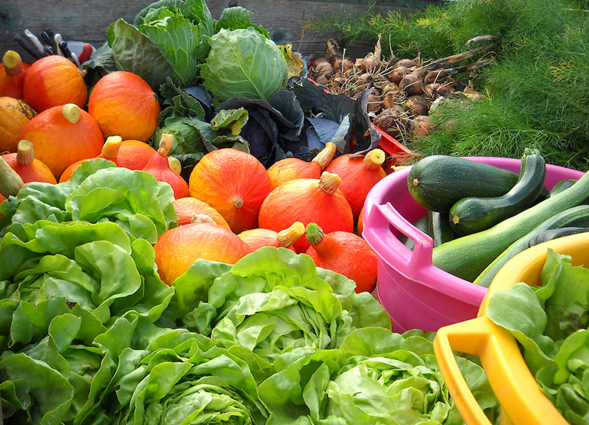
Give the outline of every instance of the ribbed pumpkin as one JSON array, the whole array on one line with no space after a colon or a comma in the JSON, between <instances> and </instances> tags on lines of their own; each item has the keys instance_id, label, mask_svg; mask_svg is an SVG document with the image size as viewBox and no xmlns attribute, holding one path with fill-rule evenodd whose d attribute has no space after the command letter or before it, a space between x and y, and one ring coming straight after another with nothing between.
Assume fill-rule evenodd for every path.
<instances>
[{"instance_id":1,"label":"ribbed pumpkin","mask_svg":"<svg viewBox=\"0 0 589 425\"><path fill-rule=\"evenodd\" d=\"M217 225L205 223L192 223L168 230L162 234L154 246L155 254L155 262L158 268L158 272L161 278L166 284L171 285L177 277L183 274L199 259L203 259L231 264L235 264L240 259L251 252L250 247L231 231Z\"/></svg>"},{"instance_id":2,"label":"ribbed pumpkin","mask_svg":"<svg viewBox=\"0 0 589 425\"><path fill-rule=\"evenodd\" d=\"M0 97L0 152L16 152L22 129L38 114L33 108L22 100L6 96Z\"/></svg>"},{"instance_id":3,"label":"ribbed pumpkin","mask_svg":"<svg viewBox=\"0 0 589 425\"><path fill-rule=\"evenodd\" d=\"M7 163L22 179L25 184L31 182L44 182L56 184L57 182L51 170L43 163L39 160L35 158L33 145L30 141L22 139L19 143L16 153L10 153L3 155L3 157Z\"/></svg>"},{"instance_id":4,"label":"ribbed pumpkin","mask_svg":"<svg viewBox=\"0 0 589 425\"><path fill-rule=\"evenodd\" d=\"M253 252L260 248L267 246L286 248L295 251L294 247L292 246L299 238L305 234L305 226L300 222L295 222L292 226L279 232L273 230L261 228L252 229L241 232L237 236L249 245Z\"/></svg>"},{"instance_id":5,"label":"ribbed pumpkin","mask_svg":"<svg viewBox=\"0 0 589 425\"><path fill-rule=\"evenodd\" d=\"M118 155L122 141L120 137L116 136L110 136L105 142L103 146L100 154L95 158L103 158L109 160L113 162L118 166ZM84 161L88 161L90 159L83 159L76 162L67 167L61 175L59 179L60 183L64 182L70 179L73 173Z\"/></svg>"},{"instance_id":6,"label":"ribbed pumpkin","mask_svg":"<svg viewBox=\"0 0 589 425\"><path fill-rule=\"evenodd\" d=\"M23 100L23 88L24 80L28 71L30 64L22 62L21 56L16 52L12 50L9 50L4 54L2 62L0 65L0 97L6 96Z\"/></svg>"},{"instance_id":7,"label":"ribbed pumpkin","mask_svg":"<svg viewBox=\"0 0 589 425\"><path fill-rule=\"evenodd\" d=\"M306 239L312 244L305 253L312 258L316 266L337 272L356 282L356 292L372 292L376 286L377 276L377 255L363 238L349 232L338 231L329 233L324 233L323 229L315 223L310 223L306 229Z\"/></svg>"},{"instance_id":8,"label":"ribbed pumpkin","mask_svg":"<svg viewBox=\"0 0 589 425\"><path fill-rule=\"evenodd\" d=\"M337 148L335 144L328 142L325 148L314 157L312 161L307 161L297 158L286 158L278 161L269 167L267 171L272 182L272 187L275 188L288 181L301 178L312 178L319 179L322 172L334 157Z\"/></svg>"},{"instance_id":9,"label":"ribbed pumpkin","mask_svg":"<svg viewBox=\"0 0 589 425\"><path fill-rule=\"evenodd\" d=\"M262 204L259 215L259 227L265 228L277 231L287 228L297 221L302 222L305 226L312 222L316 223L322 227L326 232L341 231L353 232L354 223L352 210L344 195L338 188L342 181L335 173L323 172L320 179L298 179L287 182L276 188L269 194ZM304 238L300 238L294 245L296 253L304 253L309 246L308 241Z\"/></svg>"},{"instance_id":10,"label":"ribbed pumpkin","mask_svg":"<svg viewBox=\"0 0 589 425\"><path fill-rule=\"evenodd\" d=\"M57 55L50 55L37 60L31 65L24 80L23 91L23 100L34 108L37 112L41 112L52 107L64 105L70 103L78 106L84 108L88 99L88 90L83 76L86 71L80 71L76 65L71 61L63 56Z\"/></svg>"},{"instance_id":11,"label":"ribbed pumpkin","mask_svg":"<svg viewBox=\"0 0 589 425\"><path fill-rule=\"evenodd\" d=\"M351 207L354 214L354 218L357 219L364 204L366 198L372 187L387 175L382 167L386 158L385 152L380 149L375 149L364 155L342 155L332 160L325 170L339 175L342 179L342 183L339 188L343 192Z\"/></svg>"},{"instance_id":12,"label":"ribbed pumpkin","mask_svg":"<svg viewBox=\"0 0 589 425\"><path fill-rule=\"evenodd\" d=\"M266 170L259 160L251 154L231 148L223 148L207 153L196 165L191 173L189 180L190 195L207 203L221 214L236 234L251 229L258 227L258 214L263 201L273 188ZM278 229L278 231L291 225L290 222L288 226Z\"/></svg>"},{"instance_id":13,"label":"ribbed pumpkin","mask_svg":"<svg viewBox=\"0 0 589 425\"><path fill-rule=\"evenodd\" d=\"M172 146L173 138L172 134L163 134L161 138L158 150L152 156L142 170L150 173L154 175L158 181L167 183L173 188L175 199L178 199L189 196L189 187L187 182L177 173L170 168L170 163L167 155Z\"/></svg>"},{"instance_id":14,"label":"ribbed pumpkin","mask_svg":"<svg viewBox=\"0 0 589 425\"><path fill-rule=\"evenodd\" d=\"M100 155L104 140L97 122L86 112L73 103L60 106L55 106L40 113L25 126L20 135L20 139L26 139L33 143L36 157L50 168L57 180L67 167L79 160L93 158Z\"/></svg>"},{"instance_id":15,"label":"ribbed pumpkin","mask_svg":"<svg viewBox=\"0 0 589 425\"><path fill-rule=\"evenodd\" d=\"M134 139L146 142L151 138L159 124L157 120L161 110L157 95L151 88L148 83L136 74L124 71L116 71L103 76L92 89L88 103L88 111L98 122L105 138L116 134L126 140Z\"/></svg>"},{"instance_id":16,"label":"ribbed pumpkin","mask_svg":"<svg viewBox=\"0 0 589 425\"><path fill-rule=\"evenodd\" d=\"M210 217L216 224L229 230L231 230L229 225L220 213L205 202L192 197L186 197L172 200L172 202L177 215L177 221L178 225L185 225L191 223L196 215L204 215Z\"/></svg>"}]
</instances>

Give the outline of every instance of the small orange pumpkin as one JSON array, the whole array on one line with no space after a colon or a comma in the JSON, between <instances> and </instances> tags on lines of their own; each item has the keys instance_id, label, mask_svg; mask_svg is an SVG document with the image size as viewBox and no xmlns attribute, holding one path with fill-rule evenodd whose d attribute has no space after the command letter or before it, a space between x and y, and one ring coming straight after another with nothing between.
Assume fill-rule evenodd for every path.
<instances>
[{"instance_id":1,"label":"small orange pumpkin","mask_svg":"<svg viewBox=\"0 0 589 425\"><path fill-rule=\"evenodd\" d=\"M0 65L0 96L6 96L23 100L23 88L24 80L28 71L30 64L22 62L21 56L16 52L12 50L9 50L4 54L2 62Z\"/></svg>"},{"instance_id":2,"label":"small orange pumpkin","mask_svg":"<svg viewBox=\"0 0 589 425\"><path fill-rule=\"evenodd\" d=\"M225 228L231 230L228 224L221 214L205 202L192 197L184 197L171 201L177 214L177 221L178 225L185 225L193 222L194 216L203 215L210 217L217 225Z\"/></svg>"},{"instance_id":3,"label":"small orange pumpkin","mask_svg":"<svg viewBox=\"0 0 589 425\"><path fill-rule=\"evenodd\" d=\"M37 115L37 112L29 105L22 100L6 96L0 97L0 152L16 152L22 129Z\"/></svg>"},{"instance_id":4,"label":"small orange pumpkin","mask_svg":"<svg viewBox=\"0 0 589 425\"><path fill-rule=\"evenodd\" d=\"M48 166L58 180L66 168L77 161L98 156L101 152L104 140L97 122L86 112L74 104L65 104L67 105L56 106L41 112L24 127L20 135L20 139L26 139L33 143L36 157Z\"/></svg>"},{"instance_id":5,"label":"small orange pumpkin","mask_svg":"<svg viewBox=\"0 0 589 425\"><path fill-rule=\"evenodd\" d=\"M326 167L326 171L334 173L340 176L342 180L340 188L352 208L354 214L354 218L357 219L364 204L366 198L372 187L387 175L382 167L386 159L386 156L383 150L377 148L372 150L365 155L353 155L355 154L343 155L336 158Z\"/></svg>"},{"instance_id":6,"label":"small orange pumpkin","mask_svg":"<svg viewBox=\"0 0 589 425\"><path fill-rule=\"evenodd\" d=\"M338 188L341 183L341 178L335 174L324 171L320 179L297 179L287 182L276 188L266 197L260 209L259 218L259 227L265 228L277 231L287 228L297 221L302 222L305 226L312 222L316 223L322 227L326 232L341 231L353 232L354 222L351 208L344 195ZM297 253L305 252L310 243L304 238L299 238L294 247Z\"/></svg>"},{"instance_id":7,"label":"small orange pumpkin","mask_svg":"<svg viewBox=\"0 0 589 425\"><path fill-rule=\"evenodd\" d=\"M113 162L118 166L118 154L122 141L120 137L116 136L112 136L107 139L104 144L102 148L101 154L95 158L103 158L109 160ZM73 173L84 161L88 161L90 159L83 159L76 162L67 167L61 175L59 181L61 183L66 181L70 179Z\"/></svg>"},{"instance_id":8,"label":"small orange pumpkin","mask_svg":"<svg viewBox=\"0 0 589 425\"><path fill-rule=\"evenodd\" d=\"M125 140L139 140L145 142L151 138L159 124L157 120L161 110L157 95L145 80L136 74L124 71L116 71L103 76L92 89L88 103L88 111L98 122L105 138L116 134Z\"/></svg>"},{"instance_id":9,"label":"small orange pumpkin","mask_svg":"<svg viewBox=\"0 0 589 425\"><path fill-rule=\"evenodd\" d=\"M231 148L223 148L207 153L196 165L191 173L189 180L190 195L207 203L221 214L236 234L251 229L258 227L258 214L263 201L272 189L272 184L266 170L260 161L251 154Z\"/></svg>"},{"instance_id":10,"label":"small orange pumpkin","mask_svg":"<svg viewBox=\"0 0 589 425\"><path fill-rule=\"evenodd\" d=\"M84 80L83 74L73 62L63 56L57 55L50 55L37 60L31 65L24 80L23 89L23 97L24 101L33 107L37 112L41 112L52 107L64 105L69 103L74 104L81 108L84 108L88 99L88 89Z\"/></svg>"},{"instance_id":11,"label":"small orange pumpkin","mask_svg":"<svg viewBox=\"0 0 589 425\"><path fill-rule=\"evenodd\" d=\"M217 225L206 223L191 223L168 230L162 234L154 246L156 263L160 277L165 283L171 286L174 281L188 270L196 260L203 259L231 264L235 264L240 259L251 252L250 247L231 231Z\"/></svg>"},{"instance_id":12,"label":"small orange pumpkin","mask_svg":"<svg viewBox=\"0 0 589 425\"><path fill-rule=\"evenodd\" d=\"M3 157L7 163L22 179L24 184L31 182L45 182L55 184L57 183L55 177L49 168L39 160L35 158L33 145L30 141L22 139L19 143L16 153L10 153L3 155Z\"/></svg>"},{"instance_id":13,"label":"small orange pumpkin","mask_svg":"<svg viewBox=\"0 0 589 425\"><path fill-rule=\"evenodd\" d=\"M300 222L295 222L293 225L286 229L279 232L273 230L261 228L252 229L241 232L237 236L249 245L252 251L253 252L263 247L267 246L287 248L294 252L296 251L292 245L305 233L305 226Z\"/></svg>"},{"instance_id":14,"label":"small orange pumpkin","mask_svg":"<svg viewBox=\"0 0 589 425\"><path fill-rule=\"evenodd\" d=\"M376 286L377 276L377 265L378 259L376 254L365 240L353 233L340 231L324 233L322 228L315 223L310 223L306 229L306 238L311 244L305 253L312 258L316 266L337 272L356 282L355 292L372 292Z\"/></svg>"},{"instance_id":15,"label":"small orange pumpkin","mask_svg":"<svg viewBox=\"0 0 589 425\"><path fill-rule=\"evenodd\" d=\"M325 148L314 157L312 161L308 162L298 158L286 158L278 161L269 167L267 171L272 182L272 187L275 188L288 181L301 178L312 178L319 179L323 171L333 158L336 152L337 148L335 144L328 142Z\"/></svg>"},{"instance_id":16,"label":"small orange pumpkin","mask_svg":"<svg viewBox=\"0 0 589 425\"><path fill-rule=\"evenodd\" d=\"M170 163L167 155L172 146L173 138L172 134L163 134L160 141L159 148L152 156L142 170L150 173L155 176L157 181L168 183L173 189L175 199L178 199L189 196L189 187L187 182L177 173L170 168Z\"/></svg>"}]
</instances>

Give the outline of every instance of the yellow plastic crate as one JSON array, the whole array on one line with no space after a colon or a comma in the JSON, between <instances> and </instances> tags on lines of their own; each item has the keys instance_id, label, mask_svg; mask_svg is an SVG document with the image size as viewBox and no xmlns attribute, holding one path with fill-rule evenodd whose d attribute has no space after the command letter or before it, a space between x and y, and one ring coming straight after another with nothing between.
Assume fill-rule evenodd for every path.
<instances>
[{"instance_id":1,"label":"yellow plastic crate","mask_svg":"<svg viewBox=\"0 0 589 425\"><path fill-rule=\"evenodd\" d=\"M585 233L554 240L537 245L522 252L510 260L497 274L480 306L477 318L440 328L434 342L435 353L444 379L459 411L468 425L489 425L490 423L470 391L458 367L452 350L478 355L492 387L502 407L501 425L564 425L569 424L540 389L535 379L527 367L516 341L510 332L494 324L486 315L486 309L489 297L496 292L509 288L519 282L524 282L530 285L538 285L540 273L545 262L547 249L551 248L557 253L571 256L573 265L589 267L589 234Z\"/></svg>"}]
</instances>

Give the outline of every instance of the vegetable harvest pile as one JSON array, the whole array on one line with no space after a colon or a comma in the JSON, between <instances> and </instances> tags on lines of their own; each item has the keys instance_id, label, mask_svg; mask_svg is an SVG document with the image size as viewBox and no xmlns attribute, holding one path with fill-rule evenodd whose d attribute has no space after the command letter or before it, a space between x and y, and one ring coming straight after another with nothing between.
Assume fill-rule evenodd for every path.
<instances>
[{"instance_id":1,"label":"vegetable harvest pile","mask_svg":"<svg viewBox=\"0 0 589 425\"><path fill-rule=\"evenodd\" d=\"M385 157L367 114L367 92L355 98L329 94L306 78L306 63L287 46L275 46L264 29L249 22L250 12L240 7L226 8L219 20L213 20L204 1L160 0L140 12L132 23L120 19L107 30L107 42L79 67L61 55L47 55L28 65L13 50L4 54L0 77L0 238L0 422L43 424L357 424L464 424L445 384L433 350L433 333L413 330L404 334L392 333L389 315L371 293L376 285L377 256L362 237L362 206L369 190L386 176ZM481 366L470 358L459 357L460 368L491 420L497 420L499 407Z\"/></svg>"}]
</instances>

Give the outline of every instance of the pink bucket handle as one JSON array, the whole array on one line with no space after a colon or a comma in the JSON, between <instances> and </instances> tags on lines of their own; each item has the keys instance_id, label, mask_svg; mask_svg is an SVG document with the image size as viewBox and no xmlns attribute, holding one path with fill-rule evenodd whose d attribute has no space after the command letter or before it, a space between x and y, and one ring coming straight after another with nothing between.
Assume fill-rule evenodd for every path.
<instances>
[{"instance_id":1,"label":"pink bucket handle","mask_svg":"<svg viewBox=\"0 0 589 425\"><path fill-rule=\"evenodd\" d=\"M432 260L433 242L432 238L422 232L415 227L387 202L386 204L374 204L369 212L364 229L363 236L381 258L399 270L408 270L411 276L421 269L432 266ZM415 245L413 252L391 233L389 226L393 226L403 234L414 241Z\"/></svg>"}]
</instances>

